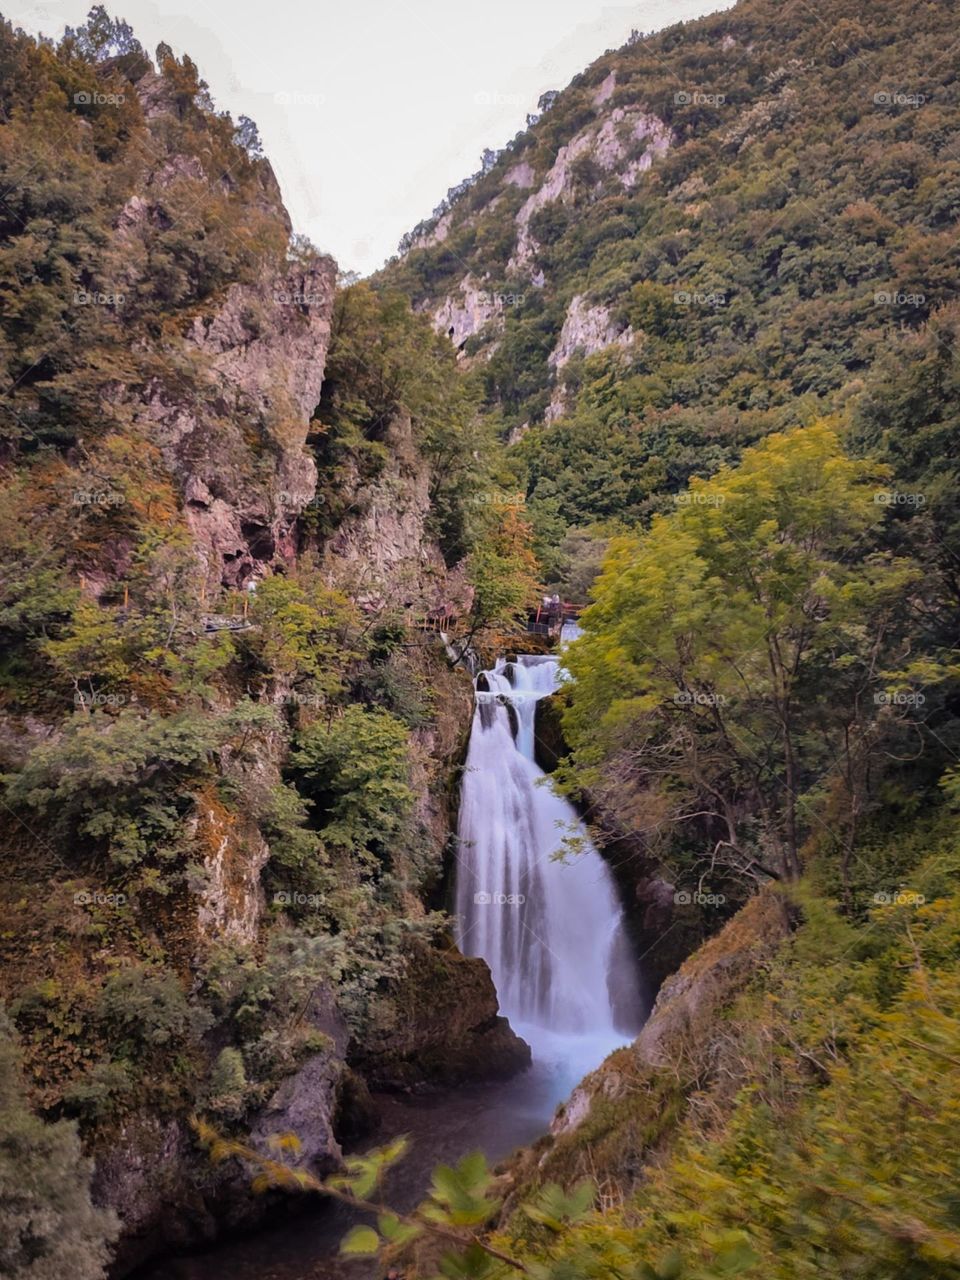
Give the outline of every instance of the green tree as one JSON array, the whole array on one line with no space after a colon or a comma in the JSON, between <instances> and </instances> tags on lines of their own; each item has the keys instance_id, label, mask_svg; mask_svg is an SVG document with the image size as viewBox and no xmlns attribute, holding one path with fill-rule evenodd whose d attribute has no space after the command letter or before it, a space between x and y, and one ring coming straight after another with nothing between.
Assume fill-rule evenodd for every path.
<instances>
[{"instance_id":1,"label":"green tree","mask_svg":"<svg viewBox=\"0 0 960 1280\"><path fill-rule=\"evenodd\" d=\"M250 612L253 629L244 635L243 643L274 680L290 680L297 689L301 686L327 698L342 689L344 674L352 658L359 657L359 616L355 607L345 595L327 587L317 571L305 563L294 576L275 575L259 582Z\"/></svg>"},{"instance_id":2,"label":"green tree","mask_svg":"<svg viewBox=\"0 0 960 1280\"><path fill-rule=\"evenodd\" d=\"M354 854L361 862L373 865L390 860L393 844L400 839L413 808L414 794L410 785L410 743L406 725L390 713L378 708L367 710L354 703L329 724L317 722L306 729L297 737L290 759L301 790L314 803L325 845Z\"/></svg>"},{"instance_id":3,"label":"green tree","mask_svg":"<svg viewBox=\"0 0 960 1280\"><path fill-rule=\"evenodd\" d=\"M845 457L834 431L822 424L769 438L709 482L695 482L671 515L655 518L648 533L615 541L591 606L583 615L584 637L568 651L567 664L575 680L564 725L576 751L570 776L598 786L623 783L649 836L673 834L691 822L706 846L706 858L750 875L797 876L803 835L815 820L815 809L805 794L827 767L848 775L851 808L860 804L861 762L877 712L873 697L891 680L891 664L902 655L903 597L916 579L916 568L903 559L871 554L872 540L885 508L875 500L886 474L881 467Z\"/></svg>"},{"instance_id":4,"label":"green tree","mask_svg":"<svg viewBox=\"0 0 960 1280\"><path fill-rule=\"evenodd\" d=\"M114 1213L93 1206L90 1190L92 1162L83 1157L75 1124L62 1120L47 1124L32 1113L26 1102L14 1032L6 1014L0 1008L0 1273L9 1280L57 1280L67 1271L78 1280L102 1280L110 1255L110 1246L119 1233Z\"/></svg>"},{"instance_id":5,"label":"green tree","mask_svg":"<svg viewBox=\"0 0 960 1280\"><path fill-rule=\"evenodd\" d=\"M399 453L401 464L407 469L417 464L410 445L429 466L430 504L429 524L450 564L462 558L471 541L468 500L483 477L487 435L478 422L476 397L457 367L455 354L446 339L436 334L427 317L414 313L408 299L396 291L377 292L363 281L342 291L337 299L318 420L321 428L317 447L330 514L340 512L337 477L358 464L362 473L373 478L384 464L386 444ZM404 438L404 423L408 423L413 442Z\"/></svg>"},{"instance_id":6,"label":"green tree","mask_svg":"<svg viewBox=\"0 0 960 1280\"><path fill-rule=\"evenodd\" d=\"M467 577L474 591L464 648L478 635L491 630L515 631L526 613L535 603L539 591L537 562L532 547L532 528L515 507L507 507L499 519L491 520L467 561Z\"/></svg>"}]
</instances>

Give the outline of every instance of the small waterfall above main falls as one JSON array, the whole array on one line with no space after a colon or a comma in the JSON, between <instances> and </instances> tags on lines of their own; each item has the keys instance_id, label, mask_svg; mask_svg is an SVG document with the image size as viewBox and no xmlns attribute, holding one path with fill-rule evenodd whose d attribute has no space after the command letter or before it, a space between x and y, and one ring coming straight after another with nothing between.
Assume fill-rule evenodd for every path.
<instances>
[{"instance_id":1,"label":"small waterfall above main falls","mask_svg":"<svg viewBox=\"0 0 960 1280\"><path fill-rule=\"evenodd\" d=\"M639 985L611 872L589 840L574 808L553 790L534 758L537 701L557 690L560 674L555 656L520 656L514 661L502 660L477 678L476 706L463 784L458 835L456 899L460 947L466 954L482 956L489 963L503 1012L532 1047L535 1058L562 1066L563 1092L610 1051L631 1038L639 1026ZM558 859L568 836L576 837L576 851Z\"/></svg>"}]
</instances>

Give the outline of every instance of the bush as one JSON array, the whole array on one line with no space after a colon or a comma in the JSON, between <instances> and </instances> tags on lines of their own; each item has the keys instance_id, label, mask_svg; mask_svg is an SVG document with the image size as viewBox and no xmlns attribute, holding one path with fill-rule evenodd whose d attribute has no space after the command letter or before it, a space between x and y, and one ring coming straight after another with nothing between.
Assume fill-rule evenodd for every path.
<instances>
[{"instance_id":1,"label":"bush","mask_svg":"<svg viewBox=\"0 0 960 1280\"><path fill-rule=\"evenodd\" d=\"M191 1006L176 978L171 972L159 972L134 964L117 971L107 978L96 999L95 1015L118 1048L134 1052L145 1047L163 1049L201 1034L209 1024L208 1014Z\"/></svg>"},{"instance_id":2,"label":"bush","mask_svg":"<svg viewBox=\"0 0 960 1280\"><path fill-rule=\"evenodd\" d=\"M321 834L326 845L351 853L372 866L389 858L392 843L399 838L413 809L414 794L410 786L410 748L407 727L390 712L350 705L341 717L329 724L314 724L300 734L291 758L303 791L316 803L316 813L324 819Z\"/></svg>"},{"instance_id":3,"label":"bush","mask_svg":"<svg viewBox=\"0 0 960 1280\"><path fill-rule=\"evenodd\" d=\"M7 1280L61 1280L67 1273L74 1280L102 1280L109 1257L109 1246L119 1233L114 1213L94 1207L89 1190L93 1163L83 1157L74 1123L61 1121L48 1125L31 1113L24 1096L18 1052L12 1028L4 1012L0 1008L0 1274Z\"/></svg>"}]
</instances>

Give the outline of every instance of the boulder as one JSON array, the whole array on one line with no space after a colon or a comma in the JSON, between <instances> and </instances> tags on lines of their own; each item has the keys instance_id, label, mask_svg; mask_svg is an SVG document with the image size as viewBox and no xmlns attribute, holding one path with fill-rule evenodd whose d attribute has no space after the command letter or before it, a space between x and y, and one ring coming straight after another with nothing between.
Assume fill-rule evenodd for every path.
<instances>
[{"instance_id":1,"label":"boulder","mask_svg":"<svg viewBox=\"0 0 960 1280\"><path fill-rule=\"evenodd\" d=\"M371 1026L364 1030L363 1041L351 1054L351 1063L374 1088L402 1090L434 1086L445 1086L486 1079L507 1079L531 1064L530 1047L514 1033L506 1019L500 1016L496 992L488 967L482 959L465 957L451 945L443 949L416 943L409 955L404 973L379 1000Z\"/></svg>"}]
</instances>

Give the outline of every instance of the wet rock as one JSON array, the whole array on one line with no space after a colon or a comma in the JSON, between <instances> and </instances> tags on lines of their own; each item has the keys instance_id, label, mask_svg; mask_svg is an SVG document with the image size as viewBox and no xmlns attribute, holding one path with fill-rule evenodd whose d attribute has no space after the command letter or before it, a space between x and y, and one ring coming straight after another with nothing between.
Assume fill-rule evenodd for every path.
<instances>
[{"instance_id":1,"label":"wet rock","mask_svg":"<svg viewBox=\"0 0 960 1280\"><path fill-rule=\"evenodd\" d=\"M541 769L548 774L554 771L559 761L569 753L569 748L565 742L562 730L562 700L555 694L538 700L535 711L534 732L534 753L536 762Z\"/></svg>"},{"instance_id":2,"label":"wet rock","mask_svg":"<svg viewBox=\"0 0 960 1280\"><path fill-rule=\"evenodd\" d=\"M350 1062L374 1088L400 1090L488 1079L506 1079L531 1065L530 1047L513 1032L506 1019L500 1016L496 992L486 963L482 959L465 957L452 946L442 950L418 943L410 952L404 976L379 1000L372 1023L365 1031L362 1044L354 1047Z\"/></svg>"},{"instance_id":3,"label":"wet rock","mask_svg":"<svg viewBox=\"0 0 960 1280\"><path fill-rule=\"evenodd\" d=\"M233 1229L254 1227L279 1207L289 1207L280 1193L263 1196L252 1193L250 1170L233 1161L213 1166L184 1117L164 1119L140 1112L111 1136L110 1144L95 1153L93 1192L96 1203L113 1207L123 1227L112 1275L122 1277L158 1253L207 1245ZM342 1168L342 1152L335 1134L346 1067L340 1054L347 1035L332 1009L328 996L319 1001L334 1020L318 1019L331 1030L326 1047L310 1055L300 1068L280 1084L249 1130L251 1144L267 1155L271 1136L293 1132L301 1142L299 1163L320 1178ZM316 1023L313 1009L307 1015Z\"/></svg>"},{"instance_id":4,"label":"wet rock","mask_svg":"<svg viewBox=\"0 0 960 1280\"><path fill-rule=\"evenodd\" d=\"M313 1054L298 1072L284 1080L259 1116L251 1134L253 1146L268 1151L271 1137L288 1132L295 1133L300 1142L299 1164L321 1179L342 1166L342 1152L334 1133L343 1063L334 1052Z\"/></svg>"}]
</instances>

